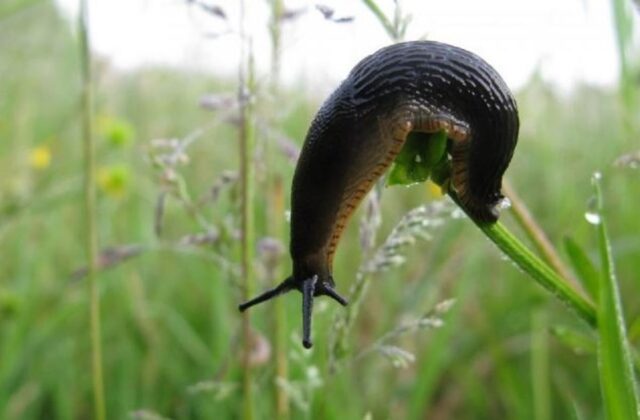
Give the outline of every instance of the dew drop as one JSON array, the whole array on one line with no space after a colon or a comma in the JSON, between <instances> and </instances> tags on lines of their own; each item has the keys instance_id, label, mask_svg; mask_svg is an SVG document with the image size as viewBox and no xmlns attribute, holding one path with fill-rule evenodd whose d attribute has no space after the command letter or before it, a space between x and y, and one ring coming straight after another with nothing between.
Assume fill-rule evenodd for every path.
<instances>
[{"instance_id":1,"label":"dew drop","mask_svg":"<svg viewBox=\"0 0 640 420\"><path fill-rule=\"evenodd\" d=\"M593 173L591 180L594 185L598 183L598 182L602 180L602 173L598 171Z\"/></svg>"},{"instance_id":2,"label":"dew drop","mask_svg":"<svg viewBox=\"0 0 640 420\"><path fill-rule=\"evenodd\" d=\"M585 218L589 224L598 225L601 223L601 217L599 213L595 211L588 211L586 212L585 213Z\"/></svg>"},{"instance_id":3,"label":"dew drop","mask_svg":"<svg viewBox=\"0 0 640 420\"><path fill-rule=\"evenodd\" d=\"M509 198L505 197L504 196L496 205L496 209L500 210L504 210L509 209L512 205L512 204Z\"/></svg>"},{"instance_id":4,"label":"dew drop","mask_svg":"<svg viewBox=\"0 0 640 420\"><path fill-rule=\"evenodd\" d=\"M458 208L455 208L451 213L451 218L454 219L462 219L466 217L466 215L464 211Z\"/></svg>"},{"instance_id":5,"label":"dew drop","mask_svg":"<svg viewBox=\"0 0 640 420\"><path fill-rule=\"evenodd\" d=\"M589 224L597 225L601 223L601 217L599 213L598 208L597 197L593 196L588 199L587 205L587 210L585 213L585 218ZM600 174L597 171L592 179L592 182L596 183L596 174Z\"/></svg>"}]
</instances>

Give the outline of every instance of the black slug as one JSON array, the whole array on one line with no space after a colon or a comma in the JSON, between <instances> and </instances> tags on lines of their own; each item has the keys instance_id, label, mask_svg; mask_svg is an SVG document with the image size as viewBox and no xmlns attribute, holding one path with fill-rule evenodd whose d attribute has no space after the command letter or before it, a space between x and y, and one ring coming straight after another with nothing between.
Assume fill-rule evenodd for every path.
<instances>
[{"instance_id":1,"label":"black slug","mask_svg":"<svg viewBox=\"0 0 640 420\"><path fill-rule=\"evenodd\" d=\"M460 203L471 217L479 222L494 223L498 217L496 206L501 199L501 181L516 146L519 124L516 102L502 78L489 64L475 54L454 46L430 41L415 41L388 46L365 58L352 70L348 77L324 103L311 124L294 174L291 198L291 233L290 252L293 263L293 274L276 287L239 306L240 311L294 289L301 291L303 296L303 346L311 347L311 317L314 296L327 295L345 306L348 302L335 291L332 269L333 256L344 228L350 216L374 184L391 165L410 132L434 133L443 129L447 135L447 150L451 165L450 179L445 183L456 193Z\"/></svg>"}]
</instances>

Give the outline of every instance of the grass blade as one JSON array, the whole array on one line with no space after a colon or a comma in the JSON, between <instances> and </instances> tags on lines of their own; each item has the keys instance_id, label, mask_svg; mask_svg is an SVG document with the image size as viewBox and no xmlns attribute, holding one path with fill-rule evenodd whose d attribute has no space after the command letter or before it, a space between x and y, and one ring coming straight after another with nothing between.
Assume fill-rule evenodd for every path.
<instances>
[{"instance_id":1,"label":"grass blade","mask_svg":"<svg viewBox=\"0 0 640 420\"><path fill-rule=\"evenodd\" d=\"M509 181L505 179L503 182L503 190L505 195L511 203L511 214L522 230L527 236L536 250L543 260L561 276L574 286L577 286L577 281L566 266L558 254L556 249L542 228L530 212L526 205Z\"/></svg>"},{"instance_id":2,"label":"grass blade","mask_svg":"<svg viewBox=\"0 0 640 420\"><path fill-rule=\"evenodd\" d=\"M379 7L374 0L363 0L363 2L376 17L387 33L391 39L395 41L399 41L397 32L394 26L384 13Z\"/></svg>"},{"instance_id":3,"label":"grass blade","mask_svg":"<svg viewBox=\"0 0 640 420\"><path fill-rule=\"evenodd\" d=\"M241 196L241 263L243 294L243 301L249 300L253 293L254 282L252 267L254 244L254 169L252 160L254 143L253 106L248 96L253 92L253 54L251 41L249 41L248 51L244 51L244 43L239 79L240 77L239 90L240 114L239 141ZM245 347L242 360L243 376L243 418L250 420L255 418L253 372L250 359L252 340L250 311L245 311L242 315L242 334ZM246 5L242 1L241 25L246 25Z\"/></svg>"},{"instance_id":4,"label":"grass blade","mask_svg":"<svg viewBox=\"0 0 640 420\"><path fill-rule=\"evenodd\" d=\"M622 97L625 104L630 110L637 106L638 97L635 79L635 73L637 69L634 65L634 23L632 5L630 1L626 0L611 0L617 49L618 51L620 67L620 88Z\"/></svg>"},{"instance_id":5,"label":"grass blade","mask_svg":"<svg viewBox=\"0 0 640 420\"><path fill-rule=\"evenodd\" d=\"M547 325L548 321L546 312L538 311L532 314L531 353L531 368L534 416L534 420L546 420L551 419L552 406L551 399L549 349L549 335L547 329Z\"/></svg>"},{"instance_id":6,"label":"grass blade","mask_svg":"<svg viewBox=\"0 0 640 420\"><path fill-rule=\"evenodd\" d=\"M475 223L483 232L505 255L539 284L552 293L561 301L566 304L591 326L595 326L597 322L596 312L591 301L587 299L579 292L574 289L519 241L516 237L512 235L502 223L498 222L493 224Z\"/></svg>"},{"instance_id":7,"label":"grass blade","mask_svg":"<svg viewBox=\"0 0 640 420\"><path fill-rule=\"evenodd\" d=\"M91 55L88 24L88 0L81 0L80 5L80 10L78 18L78 27L80 39L80 62L82 74L82 134L84 145L84 171L85 185L84 189L86 224L86 246L88 261L89 314L90 322L91 359L94 407L94 418L98 420L106 419L106 410L103 369L101 334L100 299L96 276L98 268L97 208L96 202L95 175L96 171L95 140L93 134L93 80L91 68Z\"/></svg>"},{"instance_id":8,"label":"grass blade","mask_svg":"<svg viewBox=\"0 0 640 420\"><path fill-rule=\"evenodd\" d=\"M581 246L576 243L571 237L564 237L564 243L565 249L574 270L577 275L582 282L590 297L596 299L598 295L599 279L599 273L595 266Z\"/></svg>"},{"instance_id":9,"label":"grass blade","mask_svg":"<svg viewBox=\"0 0 640 420\"><path fill-rule=\"evenodd\" d=\"M596 225L602 264L602 269L598 303L598 331L599 335L598 354L599 370L605 409L608 419L622 419L629 420L638 419L638 397L629 344L627 338L622 308L610 244L603 215L603 201L600 184L601 174L595 173L593 179L598 206L598 216Z\"/></svg>"},{"instance_id":10,"label":"grass blade","mask_svg":"<svg viewBox=\"0 0 640 420\"><path fill-rule=\"evenodd\" d=\"M595 335L587 334L574 328L562 325L559 325L552 327L551 331L553 335L557 340L576 354L579 355L587 354L591 355L596 353L596 339Z\"/></svg>"}]
</instances>

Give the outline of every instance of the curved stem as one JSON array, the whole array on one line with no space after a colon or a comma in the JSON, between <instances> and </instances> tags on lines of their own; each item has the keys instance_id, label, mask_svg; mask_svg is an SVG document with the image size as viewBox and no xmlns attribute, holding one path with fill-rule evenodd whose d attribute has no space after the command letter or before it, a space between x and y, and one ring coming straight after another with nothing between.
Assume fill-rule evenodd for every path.
<instances>
[{"instance_id":1,"label":"curved stem","mask_svg":"<svg viewBox=\"0 0 640 420\"><path fill-rule=\"evenodd\" d=\"M500 222L492 223L484 223L476 221L470 218L495 245L512 261L539 284L552 293L561 301L567 305L592 327L597 326L597 317L594 304L575 289L565 280L533 253L521 242ZM454 192L449 192L449 196L462 208Z\"/></svg>"},{"instance_id":2,"label":"curved stem","mask_svg":"<svg viewBox=\"0 0 640 420\"><path fill-rule=\"evenodd\" d=\"M518 224L529 238L532 244L537 250L545 262L549 265L575 288L581 290L580 284L576 279L568 268L561 259L557 251L543 230L532 215L509 181L505 179L503 182L503 189L505 194L511 202L511 213Z\"/></svg>"}]
</instances>

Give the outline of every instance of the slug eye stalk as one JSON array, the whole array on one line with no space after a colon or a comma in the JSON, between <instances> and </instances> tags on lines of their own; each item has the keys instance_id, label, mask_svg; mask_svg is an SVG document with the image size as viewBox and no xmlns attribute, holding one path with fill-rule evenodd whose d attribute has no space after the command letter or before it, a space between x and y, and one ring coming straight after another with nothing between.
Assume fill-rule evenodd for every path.
<instances>
[{"instance_id":1,"label":"slug eye stalk","mask_svg":"<svg viewBox=\"0 0 640 420\"><path fill-rule=\"evenodd\" d=\"M293 289L299 290L303 296L302 304L303 326L303 336L302 343L305 348L311 348L313 344L311 338L311 323L313 308L313 297L326 295L344 306L348 304L347 300L339 294L333 287L332 280L328 281L318 282L318 275L312 277L301 281L296 281L293 277L289 277L277 286L264 292L252 299L239 305L238 307L239 311L243 312L251 307L270 300Z\"/></svg>"}]
</instances>

